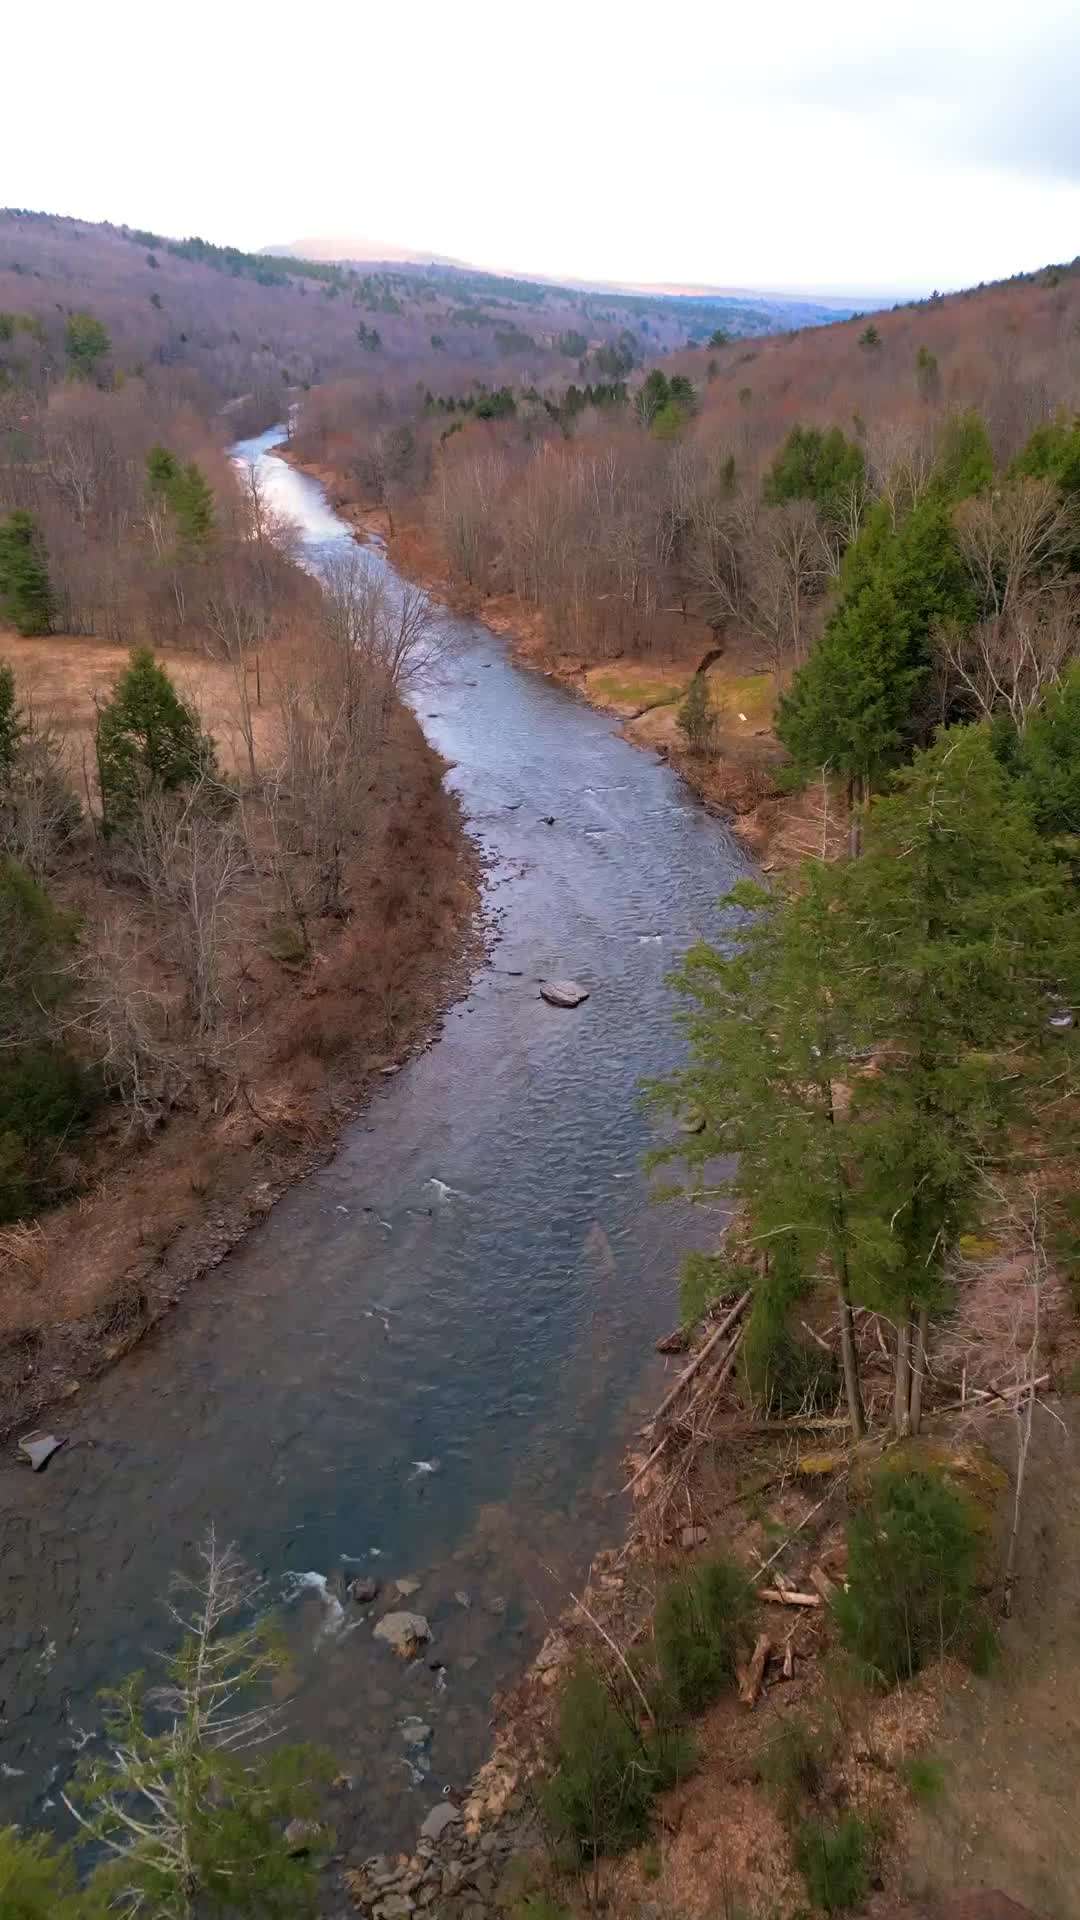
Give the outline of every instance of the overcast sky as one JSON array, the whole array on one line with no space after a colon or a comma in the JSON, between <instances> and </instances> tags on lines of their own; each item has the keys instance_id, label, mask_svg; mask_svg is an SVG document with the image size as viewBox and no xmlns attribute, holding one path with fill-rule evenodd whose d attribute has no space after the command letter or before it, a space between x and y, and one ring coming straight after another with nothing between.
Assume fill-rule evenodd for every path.
<instances>
[{"instance_id":1,"label":"overcast sky","mask_svg":"<svg viewBox=\"0 0 1080 1920\"><path fill-rule=\"evenodd\" d=\"M1076 0L920 0L882 9L860 0L692 0L680 7L617 5L611 0L326 0L318 6L199 0L162 11L132 0L39 7L22 3L4 23L4 101L0 114L0 201L254 247L304 236L354 235L502 267L584 278L889 292L960 286L1072 257L1080 250L1080 9Z\"/></svg>"}]
</instances>

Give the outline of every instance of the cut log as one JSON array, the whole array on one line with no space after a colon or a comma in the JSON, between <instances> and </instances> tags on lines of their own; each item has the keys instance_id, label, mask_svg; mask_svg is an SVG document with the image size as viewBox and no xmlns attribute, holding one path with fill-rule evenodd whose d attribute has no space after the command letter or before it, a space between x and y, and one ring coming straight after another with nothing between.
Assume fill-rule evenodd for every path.
<instances>
[{"instance_id":1,"label":"cut log","mask_svg":"<svg viewBox=\"0 0 1080 1920\"><path fill-rule=\"evenodd\" d=\"M756 1589L756 1596L760 1601L795 1607L808 1608L816 1608L822 1605L821 1596L817 1593L810 1593L765 1587Z\"/></svg>"},{"instance_id":2,"label":"cut log","mask_svg":"<svg viewBox=\"0 0 1080 1920\"><path fill-rule=\"evenodd\" d=\"M809 1577L811 1584L824 1602L828 1602L837 1590L837 1585L821 1566L815 1566L811 1569Z\"/></svg>"},{"instance_id":3,"label":"cut log","mask_svg":"<svg viewBox=\"0 0 1080 1920\"><path fill-rule=\"evenodd\" d=\"M771 1647L770 1637L763 1633L758 1637L751 1657L741 1676L738 1690L740 1702L749 1706L754 1705L760 1691L766 1665Z\"/></svg>"}]
</instances>

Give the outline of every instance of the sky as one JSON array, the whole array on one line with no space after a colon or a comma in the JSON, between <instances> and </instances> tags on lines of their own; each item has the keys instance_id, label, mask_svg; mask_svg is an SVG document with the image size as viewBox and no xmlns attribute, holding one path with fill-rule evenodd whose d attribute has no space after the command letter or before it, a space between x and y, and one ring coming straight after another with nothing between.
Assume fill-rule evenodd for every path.
<instances>
[{"instance_id":1,"label":"sky","mask_svg":"<svg viewBox=\"0 0 1080 1920\"><path fill-rule=\"evenodd\" d=\"M312 236L355 236L506 269L596 280L893 294L955 288L1068 258L1080 251L1080 9L1075 0L913 0L885 9L860 0L685 0L675 11L607 0L377 0L325 0L317 7L196 0L163 13L138 0L63 1L42 13L16 6L3 31L4 105L0 120L0 202L254 247Z\"/></svg>"}]
</instances>

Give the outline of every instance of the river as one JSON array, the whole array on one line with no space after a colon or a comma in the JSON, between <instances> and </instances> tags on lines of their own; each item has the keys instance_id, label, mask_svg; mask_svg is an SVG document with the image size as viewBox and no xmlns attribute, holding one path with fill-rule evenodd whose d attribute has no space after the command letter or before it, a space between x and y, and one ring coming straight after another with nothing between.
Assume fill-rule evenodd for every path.
<instances>
[{"instance_id":1,"label":"river","mask_svg":"<svg viewBox=\"0 0 1080 1920\"><path fill-rule=\"evenodd\" d=\"M597 1546L619 1535L620 1450L661 1378L652 1342L674 1320L679 1253L716 1242L719 1216L650 1201L640 1162L656 1131L637 1100L640 1077L666 1069L679 1055L665 973L694 937L717 931L716 899L747 866L731 837L666 767L622 741L612 721L513 660L482 625L448 616L454 663L415 703L487 862L487 901L500 937L435 1041L379 1089L325 1168L304 1179L139 1349L54 1417L69 1443L40 1476L8 1461L0 1471L0 1795L8 1818L48 1819L59 1779L100 1719L95 1692L148 1661L169 1636L160 1598L212 1521L283 1593L296 1666L287 1719L293 1734L327 1740L354 1786L343 1825L360 1844L404 1844L444 1784L462 1785L487 1751L489 1695L518 1672ZM345 1576L415 1576L443 1671L400 1665L371 1639L371 1621L331 1597ZM274 502L300 526L304 564L351 537L318 486L272 453L281 430L235 447L238 461L255 460ZM434 1730L427 1778L408 1766L399 1722L417 1712ZM553 1010L537 996L539 976L571 976L591 989L576 1012Z\"/></svg>"}]
</instances>

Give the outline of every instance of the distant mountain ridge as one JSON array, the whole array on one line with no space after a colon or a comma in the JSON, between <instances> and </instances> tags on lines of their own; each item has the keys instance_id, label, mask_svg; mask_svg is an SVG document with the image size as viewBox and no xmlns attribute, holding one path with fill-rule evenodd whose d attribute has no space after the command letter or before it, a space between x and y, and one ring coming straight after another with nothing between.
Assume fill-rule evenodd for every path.
<instances>
[{"instance_id":1,"label":"distant mountain ridge","mask_svg":"<svg viewBox=\"0 0 1080 1920\"><path fill-rule=\"evenodd\" d=\"M820 293L810 290L761 289L704 283L654 283L637 280L588 279L482 266L464 259L353 236L303 237L259 248L261 254L275 258L294 258L345 265L436 267L498 279L530 281L540 286L598 294L626 294L674 300L751 304L770 311L796 309L803 324L805 314L826 320L881 306L880 296Z\"/></svg>"}]
</instances>

